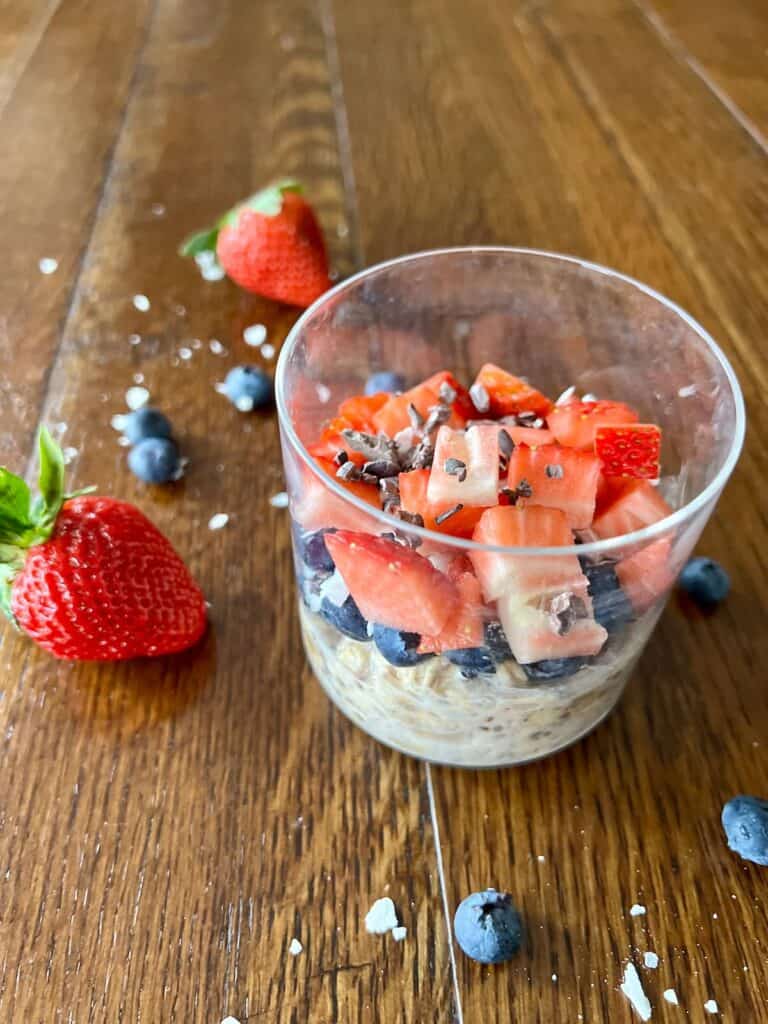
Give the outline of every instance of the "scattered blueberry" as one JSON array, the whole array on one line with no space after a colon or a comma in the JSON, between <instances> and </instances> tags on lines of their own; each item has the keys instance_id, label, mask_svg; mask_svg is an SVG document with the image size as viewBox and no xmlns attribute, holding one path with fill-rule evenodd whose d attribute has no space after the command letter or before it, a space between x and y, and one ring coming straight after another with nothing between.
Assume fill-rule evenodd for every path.
<instances>
[{"instance_id":1,"label":"scattered blueberry","mask_svg":"<svg viewBox=\"0 0 768 1024\"><path fill-rule=\"evenodd\" d=\"M272 400L273 392L273 385L270 377L258 367L246 365L232 368L227 375L223 387L223 391L229 399L240 411L248 412L267 404Z\"/></svg>"},{"instance_id":2,"label":"scattered blueberry","mask_svg":"<svg viewBox=\"0 0 768 1024\"><path fill-rule=\"evenodd\" d=\"M364 392L367 395L371 395L381 392L402 392L405 388L405 379L402 374L391 371L380 371L371 375L366 382Z\"/></svg>"},{"instance_id":3,"label":"scattered blueberry","mask_svg":"<svg viewBox=\"0 0 768 1024\"><path fill-rule=\"evenodd\" d=\"M480 963L495 964L509 960L519 951L522 941L522 924L520 916L508 894L500 893L492 888L485 891L471 894L459 904L454 919L454 928L457 941L466 955Z\"/></svg>"},{"instance_id":4,"label":"scattered blueberry","mask_svg":"<svg viewBox=\"0 0 768 1024\"><path fill-rule=\"evenodd\" d=\"M614 565L608 562L591 563L584 559L580 559L583 571L588 581L588 592L592 599L594 616L597 622L609 632L614 632L629 623L633 617L632 605L619 583Z\"/></svg>"},{"instance_id":5,"label":"scattered blueberry","mask_svg":"<svg viewBox=\"0 0 768 1024\"><path fill-rule=\"evenodd\" d=\"M181 466L178 448L172 440L165 438L146 438L138 443L128 454L128 464L131 471L142 481L154 484L162 484L178 479L181 472Z\"/></svg>"},{"instance_id":6,"label":"scattered blueberry","mask_svg":"<svg viewBox=\"0 0 768 1024\"><path fill-rule=\"evenodd\" d=\"M690 560L683 569L679 579L679 584L683 591L690 595L699 605L705 608L712 608L721 602L728 594L730 587L730 580L727 573L720 564L711 559L703 557L697 557Z\"/></svg>"},{"instance_id":7,"label":"scattered blueberry","mask_svg":"<svg viewBox=\"0 0 768 1024\"><path fill-rule=\"evenodd\" d=\"M298 529L295 534L300 555L306 566L317 572L333 572L335 567L334 563L325 543L325 534L332 531L321 530L308 534L302 534Z\"/></svg>"},{"instance_id":8,"label":"scattered blueberry","mask_svg":"<svg viewBox=\"0 0 768 1024\"><path fill-rule=\"evenodd\" d=\"M768 802L754 797L742 795L733 798L724 805L721 818L730 849L737 853L743 858L762 866L768 866Z\"/></svg>"},{"instance_id":9,"label":"scattered blueberry","mask_svg":"<svg viewBox=\"0 0 768 1024\"><path fill-rule=\"evenodd\" d=\"M349 638L365 642L371 639L367 631L367 624L352 597L348 596L341 606L335 605L326 596L322 600L320 611L321 615L332 625Z\"/></svg>"},{"instance_id":10,"label":"scattered blueberry","mask_svg":"<svg viewBox=\"0 0 768 1024\"><path fill-rule=\"evenodd\" d=\"M165 415L157 409L146 406L129 413L124 418L123 433L129 442L134 445L147 438L159 438L170 439L172 435L171 424Z\"/></svg>"},{"instance_id":11,"label":"scattered blueberry","mask_svg":"<svg viewBox=\"0 0 768 1024\"><path fill-rule=\"evenodd\" d=\"M549 659L522 665L524 672L530 681L546 681L565 677L574 674L587 662L587 658L577 657L570 658Z\"/></svg>"},{"instance_id":12,"label":"scattered blueberry","mask_svg":"<svg viewBox=\"0 0 768 1024\"><path fill-rule=\"evenodd\" d=\"M417 649L420 641L419 634L400 631L374 623L373 630L373 640L383 657L393 665L397 667L411 667L429 658L431 654L420 654Z\"/></svg>"},{"instance_id":13,"label":"scattered blueberry","mask_svg":"<svg viewBox=\"0 0 768 1024\"><path fill-rule=\"evenodd\" d=\"M506 635L500 622L498 621L490 621L485 624L485 642L493 657L496 662L501 663L505 661L512 660L514 656L507 640Z\"/></svg>"},{"instance_id":14,"label":"scattered blueberry","mask_svg":"<svg viewBox=\"0 0 768 1024\"><path fill-rule=\"evenodd\" d=\"M496 670L494 659L490 650L484 647L452 650L446 651L445 655L450 662L462 669L462 675L466 678L471 679L483 674L494 674Z\"/></svg>"}]
</instances>

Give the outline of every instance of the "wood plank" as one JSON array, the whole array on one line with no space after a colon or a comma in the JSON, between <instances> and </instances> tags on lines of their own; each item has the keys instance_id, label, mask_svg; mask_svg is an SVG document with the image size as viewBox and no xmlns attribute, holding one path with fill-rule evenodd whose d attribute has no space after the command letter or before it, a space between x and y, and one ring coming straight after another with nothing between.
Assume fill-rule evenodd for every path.
<instances>
[{"instance_id":1,"label":"wood plank","mask_svg":"<svg viewBox=\"0 0 768 1024\"><path fill-rule=\"evenodd\" d=\"M32 16L36 5L14 5L10 32L19 36L16 57L6 59L4 83L12 90L4 106L0 84L0 133L7 143L0 166L0 219L3 225L5 265L0 284L0 360L4 369L0 385L0 449L6 462L22 466L29 450L51 363L72 298L73 288L90 233L110 155L121 124L134 67L143 43L151 0L116 7L93 0L65 0L50 11L38 10L37 22ZM41 275L37 262L45 256L60 261L57 272L49 276ZM22 29L23 11L30 15L26 35Z\"/></svg>"},{"instance_id":2,"label":"wood plank","mask_svg":"<svg viewBox=\"0 0 768 1024\"><path fill-rule=\"evenodd\" d=\"M513 891L529 923L529 943L519 960L505 968L484 969L457 954L465 1020L633 1020L631 1009L617 989L625 962L653 950L662 958L658 972L643 972L656 1020L673 1021L680 1012L662 1000L662 989L675 986L692 1019L704 1019L703 1002L713 997L734 1020L763 1016L767 979L761 937L767 919L757 872L738 863L725 849L718 821L721 802L738 790L764 792L768 775L764 744L768 720L760 682L750 669L768 654L761 624L765 605L765 522L751 495L765 461L765 304L768 288L764 273L766 165L760 151L702 82L669 55L639 12L627 3L567 3L505 7L457 1L400 3L396 23L386 11L337 0L337 22L365 256L372 260L432 245L500 242L574 252L629 272L670 294L715 332L739 370L755 424L740 468L705 538L705 550L726 563L734 576L734 595L715 617L705 620L672 601L618 713L588 741L544 764L502 773L470 773L432 768L450 907L472 890L493 884ZM648 906L646 917L629 918L634 901Z\"/></svg>"},{"instance_id":3,"label":"wood plank","mask_svg":"<svg viewBox=\"0 0 768 1024\"><path fill-rule=\"evenodd\" d=\"M30 57L39 43L44 31L60 0L30 0L22 5L10 0L1 0L0 6L0 110L7 99Z\"/></svg>"},{"instance_id":4,"label":"wood plank","mask_svg":"<svg viewBox=\"0 0 768 1024\"><path fill-rule=\"evenodd\" d=\"M768 8L759 0L741 0L727 6L715 0L703 0L694 6L682 0L637 0L638 4L673 52L688 63L720 96L722 100L744 124L745 128L759 139L764 149L768 150L768 75L766 71L766 54L768 50Z\"/></svg>"},{"instance_id":5,"label":"wood plank","mask_svg":"<svg viewBox=\"0 0 768 1024\"><path fill-rule=\"evenodd\" d=\"M65 442L78 450L74 478L136 502L170 535L201 581L211 604L211 631L202 649L176 659L122 666L56 665L6 630L1 653L8 683L0 709L5 775L0 841L0 879L4 878L3 955L0 970L0 1016L10 1020L219 1022L224 1016L267 1021L448 1020L451 1000L448 959L423 772L419 765L373 745L335 713L304 666L297 623L287 515L268 501L283 485L274 415L242 417L213 388L233 364L258 358L241 337L245 325L264 322L277 345L296 315L245 295L227 282L207 283L175 253L179 239L273 176L296 173L304 179L328 229L335 265L346 272L352 261L322 30L312 4L299 0L255 4L159 1L43 412L45 422L66 423ZM146 489L131 479L109 423L137 373L172 420L190 465L185 479L172 489ZM388 892L396 901L410 933L404 944L365 934L363 918L374 899ZM210 533L207 523L216 511L232 516L226 529ZM151 309L140 314L131 303L138 292L149 296ZM305 947L295 960L287 951L293 936ZM212 337L226 346L226 356L209 350Z\"/></svg>"}]
</instances>

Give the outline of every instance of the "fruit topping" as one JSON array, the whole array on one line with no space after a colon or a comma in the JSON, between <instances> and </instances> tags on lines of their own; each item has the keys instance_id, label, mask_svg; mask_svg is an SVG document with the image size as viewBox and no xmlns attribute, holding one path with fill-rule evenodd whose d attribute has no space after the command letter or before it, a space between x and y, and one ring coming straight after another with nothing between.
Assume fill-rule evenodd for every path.
<instances>
[{"instance_id":1,"label":"fruit topping","mask_svg":"<svg viewBox=\"0 0 768 1024\"><path fill-rule=\"evenodd\" d=\"M730 579L724 568L714 560L703 557L697 557L692 559L685 565L679 578L679 586L702 607L708 609L715 607L726 597L730 589Z\"/></svg>"},{"instance_id":2,"label":"fruit topping","mask_svg":"<svg viewBox=\"0 0 768 1024\"><path fill-rule=\"evenodd\" d=\"M587 606L573 608L574 615L563 619L550 602L549 608L520 605L513 595L499 598L498 611L511 648L518 662L523 665L538 661L597 655L607 639L607 631L588 615L583 614Z\"/></svg>"},{"instance_id":3,"label":"fruit topping","mask_svg":"<svg viewBox=\"0 0 768 1024\"><path fill-rule=\"evenodd\" d=\"M421 639L419 650L423 652L436 652L455 651L480 647L483 643L483 631L484 609L479 581L472 572L456 572L449 567L448 576L455 584L458 595L458 601L453 612L438 635L424 635Z\"/></svg>"},{"instance_id":4,"label":"fruit topping","mask_svg":"<svg viewBox=\"0 0 768 1024\"><path fill-rule=\"evenodd\" d=\"M443 423L459 428L476 414L467 392L449 372L441 371L415 387L401 394L392 396L374 416L374 428L392 438L401 431L409 427L414 427L428 434Z\"/></svg>"},{"instance_id":5,"label":"fruit topping","mask_svg":"<svg viewBox=\"0 0 768 1024\"><path fill-rule=\"evenodd\" d=\"M368 624L361 614L359 609L352 597L348 596L341 605L337 605L327 597L323 597L320 607L320 613L328 622L346 636L354 640L365 642L371 639L368 633Z\"/></svg>"},{"instance_id":6,"label":"fruit topping","mask_svg":"<svg viewBox=\"0 0 768 1024\"><path fill-rule=\"evenodd\" d=\"M530 498L522 499L526 504L539 505L564 511L571 529L586 529L591 523L594 515L597 486L600 472L600 460L594 455L554 445L545 445L533 448L518 444L510 457L508 473L509 488L515 490L522 481L527 481L531 489Z\"/></svg>"},{"instance_id":7,"label":"fruit topping","mask_svg":"<svg viewBox=\"0 0 768 1024\"><path fill-rule=\"evenodd\" d=\"M658 426L650 424L633 424L626 426L598 426L595 431L595 451L601 462L606 475L656 480L660 475L661 432Z\"/></svg>"},{"instance_id":8,"label":"fruit topping","mask_svg":"<svg viewBox=\"0 0 768 1024\"><path fill-rule=\"evenodd\" d=\"M608 426L617 424L628 425L637 422L638 416L632 409L623 403L611 401L575 401L554 407L547 416L547 425L560 444L585 450L592 450L595 440L595 433L598 427Z\"/></svg>"},{"instance_id":9,"label":"fruit topping","mask_svg":"<svg viewBox=\"0 0 768 1024\"><path fill-rule=\"evenodd\" d=\"M366 382L365 387L365 395L371 395L382 392L389 392L393 394L401 392L405 389L405 379L403 375L394 371L380 371L371 375Z\"/></svg>"},{"instance_id":10,"label":"fruit topping","mask_svg":"<svg viewBox=\"0 0 768 1024\"><path fill-rule=\"evenodd\" d=\"M441 503L434 505L429 502L427 495L430 471L425 469L401 473L398 478L400 506L402 510L421 517L423 524L426 528L466 538L470 538L483 512L483 508L465 507L459 503L453 505Z\"/></svg>"},{"instance_id":11,"label":"fruit topping","mask_svg":"<svg viewBox=\"0 0 768 1024\"><path fill-rule=\"evenodd\" d=\"M322 529L305 535L299 530L294 531L300 556L307 567L316 572L325 573L332 573L335 567L325 542L325 535L327 531Z\"/></svg>"},{"instance_id":12,"label":"fruit topping","mask_svg":"<svg viewBox=\"0 0 768 1024\"><path fill-rule=\"evenodd\" d=\"M548 659L523 665L523 669L528 679L535 682L540 682L563 678L574 674L586 664L587 660L581 657L571 657L567 658Z\"/></svg>"},{"instance_id":13,"label":"fruit topping","mask_svg":"<svg viewBox=\"0 0 768 1024\"><path fill-rule=\"evenodd\" d=\"M499 448L499 428L493 426L473 426L466 430L454 430L444 425L437 433L434 458L427 490L428 502L434 506L451 506L458 503L465 507L488 507L498 503Z\"/></svg>"},{"instance_id":14,"label":"fruit topping","mask_svg":"<svg viewBox=\"0 0 768 1024\"><path fill-rule=\"evenodd\" d=\"M491 652L486 647L475 647L456 650L448 650L444 652L449 661L461 669L462 675L466 678L471 679L484 674L494 674L496 670L494 659Z\"/></svg>"},{"instance_id":15,"label":"fruit topping","mask_svg":"<svg viewBox=\"0 0 768 1024\"><path fill-rule=\"evenodd\" d=\"M588 592L592 600L594 619L610 633L624 626L633 619L632 606L620 585L614 564L610 562L591 563L585 559L580 559L583 571L589 583Z\"/></svg>"},{"instance_id":16,"label":"fruit topping","mask_svg":"<svg viewBox=\"0 0 768 1024\"><path fill-rule=\"evenodd\" d=\"M487 396L488 401L487 410L478 408L478 412L489 412L492 417L496 418L504 416L531 413L536 417L546 417L552 407L550 400L522 379L511 374L491 363L486 363L481 369L477 376L472 393L476 396Z\"/></svg>"},{"instance_id":17,"label":"fruit topping","mask_svg":"<svg viewBox=\"0 0 768 1024\"><path fill-rule=\"evenodd\" d=\"M654 486L644 480L609 480L601 485L598 510L590 529L600 539L616 537L638 530L651 525L670 515L672 511Z\"/></svg>"},{"instance_id":18,"label":"fruit topping","mask_svg":"<svg viewBox=\"0 0 768 1024\"><path fill-rule=\"evenodd\" d=\"M396 667L411 667L430 657L430 653L420 653L419 643L420 639L419 634L402 631L378 624L373 625L373 641L384 658Z\"/></svg>"},{"instance_id":19,"label":"fruit topping","mask_svg":"<svg viewBox=\"0 0 768 1024\"><path fill-rule=\"evenodd\" d=\"M523 934L522 921L509 895L490 889L469 895L459 905L454 916L454 931L458 944L467 956L483 964L494 964L504 962L512 958L520 949Z\"/></svg>"}]
</instances>

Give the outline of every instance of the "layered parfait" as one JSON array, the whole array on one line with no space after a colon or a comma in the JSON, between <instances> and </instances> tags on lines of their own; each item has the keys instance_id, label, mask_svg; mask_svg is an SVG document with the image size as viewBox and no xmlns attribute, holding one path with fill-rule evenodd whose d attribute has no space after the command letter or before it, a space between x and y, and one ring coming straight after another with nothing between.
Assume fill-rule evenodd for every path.
<instances>
[{"instance_id":1,"label":"layered parfait","mask_svg":"<svg viewBox=\"0 0 768 1024\"><path fill-rule=\"evenodd\" d=\"M524 762L551 754L591 730L612 709L659 612L662 596L674 580L669 534L639 545L611 546L610 557L590 543L620 537L663 520L672 511L659 492L661 430L644 422L627 403L567 392L554 402L521 377L487 363L467 389L447 369L406 390L395 374L378 374L364 394L345 398L308 451L314 463L303 467L291 499L302 630L309 661L328 694L346 715L374 737L411 755L456 765L485 766ZM327 486L329 477L359 501L346 501Z\"/></svg>"}]
</instances>

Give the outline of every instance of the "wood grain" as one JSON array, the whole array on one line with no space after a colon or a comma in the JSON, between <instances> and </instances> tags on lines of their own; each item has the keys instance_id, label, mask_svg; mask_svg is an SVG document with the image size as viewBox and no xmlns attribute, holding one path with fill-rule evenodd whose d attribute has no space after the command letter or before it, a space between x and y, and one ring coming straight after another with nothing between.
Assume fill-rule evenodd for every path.
<instances>
[{"instance_id":1,"label":"wood grain","mask_svg":"<svg viewBox=\"0 0 768 1024\"><path fill-rule=\"evenodd\" d=\"M295 314L243 295L227 282L207 283L175 254L179 239L276 174L297 174L305 180L327 227L336 265L349 271L353 242L337 232L345 213L323 36L315 10L301 2L248 5L158 2L148 33L61 346L49 376L41 419L66 426L64 441L79 451L72 468L76 482L98 480L100 489L134 501L168 533L200 579L211 603L211 631L202 649L177 659L127 666L58 666L5 629L1 655L7 685L0 710L5 775L0 842L4 942L0 982L0 1017L10 1020L219 1022L224 1016L280 1022L368 1020L373 1005L382 1020L450 1018L451 986L423 773L419 766L373 745L334 712L305 668L297 626L286 514L268 503L282 485L274 415L241 417L213 388L231 366L258 357L241 340L244 326L262 321L277 345ZM110 423L137 373L172 420L190 465L185 480L171 490L144 488L131 479ZM363 918L374 899L389 892L410 927L406 946L365 934ZM39 387L21 389L29 422L36 421ZM216 511L231 514L229 526L214 534L206 525ZM141 314L131 303L137 293L147 294L152 308ZM305 947L295 960L287 951L293 936ZM227 347L225 357L209 350L212 337ZM71 285L72 265L65 264L60 281Z\"/></svg>"},{"instance_id":2,"label":"wood grain","mask_svg":"<svg viewBox=\"0 0 768 1024\"><path fill-rule=\"evenodd\" d=\"M715 617L706 618L672 601L618 714L586 742L542 765L500 773L476 774L432 768L450 907L471 890L491 884L514 892L528 923L528 948L515 964L488 970L457 954L464 1019L632 1021L632 1011L618 989L625 963L653 950L662 958L659 970L641 972L658 1020L677 1020L680 1011L663 1001L662 990L674 986L691 1019L703 1020L705 1000L716 998L726 1018L759 1020L766 1013L765 923L759 872L734 860L722 843L718 815L723 800L737 791L764 791L768 782L764 740L768 726L761 677L748 669L765 659L765 519L752 499L754 480L765 464L764 352L766 280L762 273L766 185L765 156L702 81L669 53L639 10L627 3L514 5L514 12L479 3L399 4L397 21L342 0L336 10L366 259L370 260L426 245L497 241L568 251L613 265L661 288L701 318L726 347L744 381L753 424L745 456L701 547L727 564L734 577L734 595ZM628 911L635 901L648 907L646 916L631 918Z\"/></svg>"}]
</instances>

